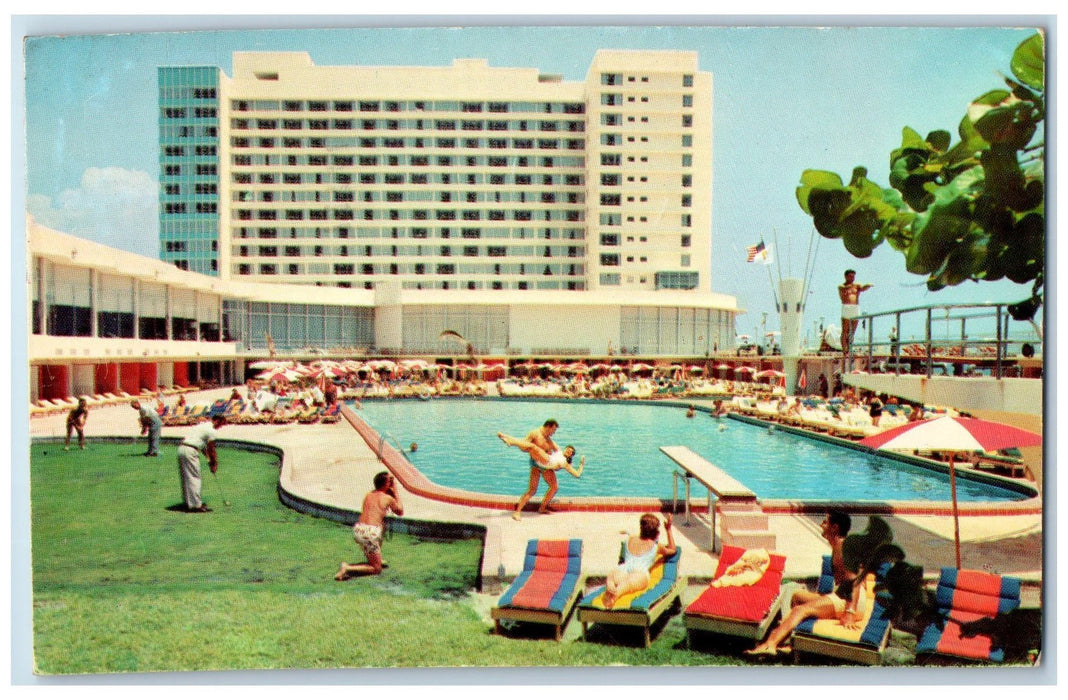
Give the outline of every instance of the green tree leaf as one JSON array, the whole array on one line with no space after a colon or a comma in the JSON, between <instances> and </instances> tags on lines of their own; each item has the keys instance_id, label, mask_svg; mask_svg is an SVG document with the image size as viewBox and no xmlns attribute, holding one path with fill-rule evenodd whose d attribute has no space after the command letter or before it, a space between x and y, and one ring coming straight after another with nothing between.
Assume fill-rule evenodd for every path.
<instances>
[{"instance_id":1,"label":"green tree leaf","mask_svg":"<svg viewBox=\"0 0 1068 700\"><path fill-rule=\"evenodd\" d=\"M1037 33L1018 46L1012 57L1010 65L1014 76L1021 82L1037 91L1044 91L1045 60L1044 55L1044 40L1042 34Z\"/></svg>"}]
</instances>

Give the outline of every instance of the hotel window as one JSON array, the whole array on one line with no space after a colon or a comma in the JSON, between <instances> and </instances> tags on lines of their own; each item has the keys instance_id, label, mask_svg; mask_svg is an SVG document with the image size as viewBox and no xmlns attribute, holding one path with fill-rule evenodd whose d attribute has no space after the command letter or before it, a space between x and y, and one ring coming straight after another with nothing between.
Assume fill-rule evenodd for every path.
<instances>
[{"instance_id":1,"label":"hotel window","mask_svg":"<svg viewBox=\"0 0 1068 700\"><path fill-rule=\"evenodd\" d=\"M618 266L620 263L620 255L613 253L612 254L602 253L600 257L600 264L603 266Z\"/></svg>"},{"instance_id":2,"label":"hotel window","mask_svg":"<svg viewBox=\"0 0 1068 700\"><path fill-rule=\"evenodd\" d=\"M684 74L682 77L682 83L683 87L693 87L693 74Z\"/></svg>"},{"instance_id":3,"label":"hotel window","mask_svg":"<svg viewBox=\"0 0 1068 700\"><path fill-rule=\"evenodd\" d=\"M693 95L682 95L682 107L693 107Z\"/></svg>"},{"instance_id":4,"label":"hotel window","mask_svg":"<svg viewBox=\"0 0 1068 700\"><path fill-rule=\"evenodd\" d=\"M682 127L692 127L692 115L682 115Z\"/></svg>"}]
</instances>

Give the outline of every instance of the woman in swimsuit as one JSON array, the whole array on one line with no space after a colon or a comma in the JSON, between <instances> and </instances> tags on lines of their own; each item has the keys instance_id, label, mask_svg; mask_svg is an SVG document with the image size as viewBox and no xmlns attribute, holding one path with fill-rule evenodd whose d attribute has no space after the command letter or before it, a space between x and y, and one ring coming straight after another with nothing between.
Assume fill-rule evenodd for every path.
<instances>
[{"instance_id":1,"label":"woman in swimsuit","mask_svg":"<svg viewBox=\"0 0 1068 700\"><path fill-rule=\"evenodd\" d=\"M556 471L563 468L575 477L580 479L585 463L585 456L581 457L577 470L572 463L576 450L572 445L565 446L562 451L547 452L542 448L531 441L517 438L499 432L497 435L506 445L518 448L529 455L540 468L551 471Z\"/></svg>"},{"instance_id":2,"label":"woman in swimsuit","mask_svg":"<svg viewBox=\"0 0 1068 700\"><path fill-rule=\"evenodd\" d=\"M611 609L619 598L628 593L643 590L649 583L649 573L658 556L669 557L675 554L676 548L673 540L672 525L672 517L670 513L664 515L664 523L667 536L667 545L660 545L658 541L659 533L659 521L655 515L646 513L642 515L639 521L639 534L629 536L623 549L623 562L608 574L606 582L606 590L601 600L606 609Z\"/></svg>"}]
</instances>

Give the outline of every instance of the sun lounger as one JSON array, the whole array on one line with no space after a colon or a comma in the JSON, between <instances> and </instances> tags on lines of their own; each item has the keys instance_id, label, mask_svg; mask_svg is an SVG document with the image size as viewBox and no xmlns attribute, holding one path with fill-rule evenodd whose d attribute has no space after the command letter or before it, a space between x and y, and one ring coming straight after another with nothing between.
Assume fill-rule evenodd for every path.
<instances>
[{"instance_id":1,"label":"sun lounger","mask_svg":"<svg viewBox=\"0 0 1068 700\"><path fill-rule=\"evenodd\" d=\"M501 597L491 611L498 634L502 631L502 620L508 620L553 625L555 629L555 639L559 641L582 587L581 565L582 549L582 540L542 540L532 539L527 542L523 570Z\"/></svg>"},{"instance_id":2,"label":"sun lounger","mask_svg":"<svg viewBox=\"0 0 1068 700\"><path fill-rule=\"evenodd\" d=\"M983 633L984 625L988 632L993 625L983 623L1012 612L1020 606L1020 579L985 572L944 567L935 594L938 611L941 618L927 627L917 643L916 651L918 660L935 655L1000 663L1004 661L1004 649L994 637Z\"/></svg>"},{"instance_id":3,"label":"sun lounger","mask_svg":"<svg viewBox=\"0 0 1068 700\"><path fill-rule=\"evenodd\" d=\"M586 639L589 624L594 623L642 627L644 634L644 643L647 648L651 641L651 625L670 609L681 604L681 591L686 587L686 576L679 576L679 564L682 548L678 547L674 555L666 559L658 558L651 569L649 585L644 590L621 596L611 609L606 609L602 601L606 586L600 586L584 597L579 604L578 617L583 627L583 639Z\"/></svg>"},{"instance_id":4,"label":"sun lounger","mask_svg":"<svg viewBox=\"0 0 1068 700\"><path fill-rule=\"evenodd\" d=\"M800 623L794 632L792 644L795 657L807 652L869 665L880 665L890 634L890 624L882 604L876 597L875 582L872 577L868 577L865 584L868 588L859 610L858 629L848 629L836 619L823 619L809 618ZM824 555L822 569L817 589L820 594L832 593L834 586L830 555Z\"/></svg>"},{"instance_id":5,"label":"sun lounger","mask_svg":"<svg viewBox=\"0 0 1068 700\"><path fill-rule=\"evenodd\" d=\"M341 416L340 409L341 407L339 403L335 403L325 409L320 422L325 423L336 423L340 421Z\"/></svg>"},{"instance_id":6,"label":"sun lounger","mask_svg":"<svg viewBox=\"0 0 1068 700\"><path fill-rule=\"evenodd\" d=\"M710 584L684 611L684 621L687 632L687 644L690 644L694 630L759 640L763 639L777 614L781 603L781 583L787 557L780 554L770 553L770 561L761 578L752 584L715 586ZM745 549L730 545L724 545L712 583L722 579L725 571L745 553Z\"/></svg>"}]
</instances>

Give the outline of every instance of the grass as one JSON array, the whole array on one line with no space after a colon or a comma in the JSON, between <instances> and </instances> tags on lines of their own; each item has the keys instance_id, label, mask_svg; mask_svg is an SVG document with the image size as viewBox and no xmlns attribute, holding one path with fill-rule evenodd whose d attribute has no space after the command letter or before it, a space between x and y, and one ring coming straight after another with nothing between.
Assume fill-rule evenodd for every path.
<instances>
[{"instance_id":1,"label":"grass","mask_svg":"<svg viewBox=\"0 0 1068 700\"><path fill-rule=\"evenodd\" d=\"M591 637L604 643L563 642L492 634L492 623L473 597L481 546L477 541L439 542L398 534L387 539L382 552L390 565L381 576L338 583L332 579L340 560L359 560L348 526L291 511L277 500L278 461L270 454L221 449L218 479L205 470L203 494L214 513L192 515L173 509L181 500L174 445L163 445L160 458L142 458L143 444L90 442L90 450L63 452L61 444L41 443L31 446L31 492L35 670L43 675L195 670L470 666L739 665L738 655L685 650L682 618L674 615L659 632L650 649L639 648L630 632L593 627Z\"/></svg>"}]
</instances>

